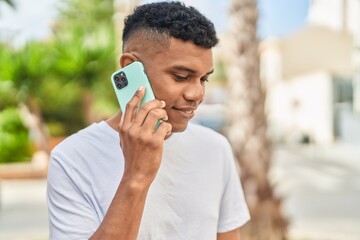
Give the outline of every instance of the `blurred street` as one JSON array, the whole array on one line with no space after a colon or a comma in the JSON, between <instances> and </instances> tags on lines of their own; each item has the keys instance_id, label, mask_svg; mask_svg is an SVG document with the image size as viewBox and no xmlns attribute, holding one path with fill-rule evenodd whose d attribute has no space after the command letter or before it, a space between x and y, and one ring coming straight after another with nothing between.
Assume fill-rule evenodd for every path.
<instances>
[{"instance_id":1,"label":"blurred street","mask_svg":"<svg viewBox=\"0 0 360 240\"><path fill-rule=\"evenodd\" d=\"M48 239L48 224L46 202L46 180L42 179L43 180L0 180L0 240L43 240Z\"/></svg>"},{"instance_id":2,"label":"blurred street","mask_svg":"<svg viewBox=\"0 0 360 240\"><path fill-rule=\"evenodd\" d=\"M360 201L360 149L353 146L335 145L331 147L298 146L288 147L278 147L274 152L274 159L271 174L271 179L276 185L276 192L284 198L284 209L291 222L290 229L290 239L297 240L360 240L360 210L358 206ZM13 240L43 240L48 239L48 224L45 194L46 180L2 180L0 184L1 189L0 230L0 239Z\"/></svg>"},{"instance_id":3,"label":"blurred street","mask_svg":"<svg viewBox=\"0 0 360 240\"><path fill-rule=\"evenodd\" d=\"M330 147L298 146L277 148L274 153L274 160L272 170L270 175L272 180L276 187L276 192L284 198L283 208L290 221L290 239L303 240L360 240L360 208L358 207L360 202L360 149L358 146L340 145L334 145Z\"/></svg>"}]
</instances>

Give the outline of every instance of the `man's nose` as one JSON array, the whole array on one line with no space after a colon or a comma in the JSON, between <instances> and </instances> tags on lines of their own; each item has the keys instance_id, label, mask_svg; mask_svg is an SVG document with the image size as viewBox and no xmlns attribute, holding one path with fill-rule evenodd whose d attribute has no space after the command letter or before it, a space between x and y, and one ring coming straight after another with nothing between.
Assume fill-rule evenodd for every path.
<instances>
[{"instance_id":1,"label":"man's nose","mask_svg":"<svg viewBox=\"0 0 360 240\"><path fill-rule=\"evenodd\" d=\"M184 95L185 99L189 101L194 101L201 102L204 98L205 92L205 88L201 81L197 81L190 84L189 85L185 90Z\"/></svg>"}]
</instances>

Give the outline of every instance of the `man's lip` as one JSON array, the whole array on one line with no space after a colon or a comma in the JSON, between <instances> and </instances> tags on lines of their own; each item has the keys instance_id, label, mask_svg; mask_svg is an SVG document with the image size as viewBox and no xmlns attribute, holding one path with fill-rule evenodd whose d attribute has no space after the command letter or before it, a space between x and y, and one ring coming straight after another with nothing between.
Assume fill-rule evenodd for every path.
<instances>
[{"instance_id":1,"label":"man's lip","mask_svg":"<svg viewBox=\"0 0 360 240\"><path fill-rule=\"evenodd\" d=\"M196 108L190 107L172 107L175 109L180 111L189 112L193 112L197 109Z\"/></svg>"},{"instance_id":2,"label":"man's lip","mask_svg":"<svg viewBox=\"0 0 360 240\"><path fill-rule=\"evenodd\" d=\"M180 107L173 107L173 109L177 111L183 115L184 117L188 118L192 118L194 115L194 111L195 113L196 108Z\"/></svg>"}]
</instances>

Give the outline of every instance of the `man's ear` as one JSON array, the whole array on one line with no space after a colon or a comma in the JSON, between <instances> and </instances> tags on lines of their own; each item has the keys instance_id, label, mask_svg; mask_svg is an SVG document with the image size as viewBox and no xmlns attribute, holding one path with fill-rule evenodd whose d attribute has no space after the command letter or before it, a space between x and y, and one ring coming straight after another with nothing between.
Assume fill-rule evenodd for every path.
<instances>
[{"instance_id":1,"label":"man's ear","mask_svg":"<svg viewBox=\"0 0 360 240\"><path fill-rule=\"evenodd\" d=\"M122 68L134 62L134 61L138 61L136 57L132 54L128 53L125 53L121 55L120 60L120 64L121 68Z\"/></svg>"}]
</instances>

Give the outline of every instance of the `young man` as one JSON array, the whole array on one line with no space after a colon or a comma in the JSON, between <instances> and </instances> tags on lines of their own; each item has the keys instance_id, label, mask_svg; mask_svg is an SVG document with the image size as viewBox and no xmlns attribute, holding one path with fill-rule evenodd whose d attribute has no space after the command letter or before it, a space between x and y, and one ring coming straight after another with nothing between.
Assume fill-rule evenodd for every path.
<instances>
[{"instance_id":1,"label":"young man","mask_svg":"<svg viewBox=\"0 0 360 240\"><path fill-rule=\"evenodd\" d=\"M212 52L211 48L216 45L217 39L213 24L192 7L187 7L178 2L163 2L147 4L136 8L134 13L126 18L123 36L123 53L120 59L121 68L137 60L143 63L157 99L138 107L144 93L144 88L140 87L126 107L126 114L119 113L111 119L92 125L68 138L56 147L52 153L48 179L48 201L51 239L72 239L169 240L173 239L196 240L232 240L239 239L238 228L248 220L249 216L229 144L224 137L209 129L189 123L199 105L204 100L205 82L213 71ZM164 120L157 129L153 130L158 119Z\"/></svg>"}]
</instances>

